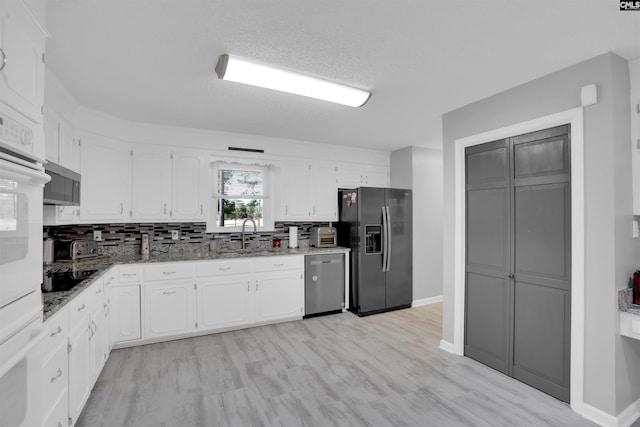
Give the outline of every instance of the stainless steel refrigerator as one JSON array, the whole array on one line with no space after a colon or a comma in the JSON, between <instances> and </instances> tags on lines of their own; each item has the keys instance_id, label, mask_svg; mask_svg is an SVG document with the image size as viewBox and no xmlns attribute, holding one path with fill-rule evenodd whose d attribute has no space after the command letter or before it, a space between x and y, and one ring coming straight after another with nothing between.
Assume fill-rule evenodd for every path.
<instances>
[{"instance_id":1,"label":"stainless steel refrigerator","mask_svg":"<svg viewBox=\"0 0 640 427\"><path fill-rule=\"evenodd\" d=\"M350 310L361 316L401 308L411 307L412 300L412 190L384 188L361 187L356 189L339 191L339 206L338 241L339 245L351 248L350 257Z\"/></svg>"}]
</instances>

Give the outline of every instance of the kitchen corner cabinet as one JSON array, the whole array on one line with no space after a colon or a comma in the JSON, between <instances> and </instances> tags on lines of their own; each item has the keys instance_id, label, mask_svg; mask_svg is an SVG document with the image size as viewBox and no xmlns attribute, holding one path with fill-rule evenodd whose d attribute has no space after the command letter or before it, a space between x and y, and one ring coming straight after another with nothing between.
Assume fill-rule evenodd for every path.
<instances>
[{"instance_id":1,"label":"kitchen corner cabinet","mask_svg":"<svg viewBox=\"0 0 640 427\"><path fill-rule=\"evenodd\" d=\"M94 135L84 135L82 139L81 162L81 174L82 178L81 191L80 221L84 223L92 223L104 221L124 222L128 217L130 194L130 167L131 157L129 153L128 145L110 138Z\"/></svg>"},{"instance_id":2,"label":"kitchen corner cabinet","mask_svg":"<svg viewBox=\"0 0 640 427\"><path fill-rule=\"evenodd\" d=\"M112 345L140 340L142 336L141 323L141 291L143 276L143 267L138 265L113 266L104 276L104 285L109 305L109 343Z\"/></svg>"},{"instance_id":3,"label":"kitchen corner cabinet","mask_svg":"<svg viewBox=\"0 0 640 427\"><path fill-rule=\"evenodd\" d=\"M318 162L307 163L303 162L290 162L282 165L277 181L279 208L276 220L331 221L337 220L337 198L336 169L334 165L328 163Z\"/></svg>"},{"instance_id":4,"label":"kitchen corner cabinet","mask_svg":"<svg viewBox=\"0 0 640 427\"><path fill-rule=\"evenodd\" d=\"M5 64L0 73L0 91L3 101L36 123L42 123L42 108L44 97L44 57L46 33L43 26L35 19L28 6L23 1L15 0L0 0L0 62ZM44 157L44 151L33 153Z\"/></svg>"},{"instance_id":5,"label":"kitchen corner cabinet","mask_svg":"<svg viewBox=\"0 0 640 427\"><path fill-rule=\"evenodd\" d=\"M389 187L390 183L389 174L389 167L384 166L357 164L351 164L343 163L338 165L337 170L337 184L338 188L376 187Z\"/></svg>"},{"instance_id":6,"label":"kitchen corner cabinet","mask_svg":"<svg viewBox=\"0 0 640 427\"><path fill-rule=\"evenodd\" d=\"M195 309L196 305L195 282L192 263L168 263L144 266L145 284L145 338L150 339L167 336L193 333L196 329L196 320Z\"/></svg>"},{"instance_id":7,"label":"kitchen corner cabinet","mask_svg":"<svg viewBox=\"0 0 640 427\"><path fill-rule=\"evenodd\" d=\"M206 157L195 151L176 152L166 148L137 146L131 151L132 161L132 203L131 218L135 220L204 220L206 215L205 209L207 193L208 172L207 164L202 160Z\"/></svg>"}]
</instances>

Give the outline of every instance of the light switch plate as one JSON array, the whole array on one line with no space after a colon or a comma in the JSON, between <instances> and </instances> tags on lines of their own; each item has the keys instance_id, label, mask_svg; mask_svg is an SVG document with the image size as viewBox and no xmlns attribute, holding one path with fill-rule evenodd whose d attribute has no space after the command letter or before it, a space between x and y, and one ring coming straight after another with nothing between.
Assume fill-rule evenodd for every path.
<instances>
[{"instance_id":1,"label":"light switch plate","mask_svg":"<svg viewBox=\"0 0 640 427\"><path fill-rule=\"evenodd\" d=\"M93 233L93 240L96 241L100 241L102 240L101 231L99 230L94 230Z\"/></svg>"},{"instance_id":2,"label":"light switch plate","mask_svg":"<svg viewBox=\"0 0 640 427\"><path fill-rule=\"evenodd\" d=\"M177 230L171 230L171 236L172 240L179 240L179 231Z\"/></svg>"}]
</instances>

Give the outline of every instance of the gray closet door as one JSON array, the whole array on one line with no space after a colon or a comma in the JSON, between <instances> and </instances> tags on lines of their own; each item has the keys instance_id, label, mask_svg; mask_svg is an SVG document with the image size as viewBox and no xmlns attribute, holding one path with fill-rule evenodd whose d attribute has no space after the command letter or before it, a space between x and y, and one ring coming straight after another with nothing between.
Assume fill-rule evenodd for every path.
<instances>
[{"instance_id":1,"label":"gray closet door","mask_svg":"<svg viewBox=\"0 0 640 427\"><path fill-rule=\"evenodd\" d=\"M509 373L510 320L509 322L511 291L508 277L510 269L510 211L508 146L506 139L469 148L466 151L466 279L465 354L493 368L505 373Z\"/></svg>"},{"instance_id":2,"label":"gray closet door","mask_svg":"<svg viewBox=\"0 0 640 427\"><path fill-rule=\"evenodd\" d=\"M537 388L563 401L569 401L571 251L569 126L561 126L467 149L467 224L466 321L465 354ZM502 181L497 178L503 173L507 175Z\"/></svg>"},{"instance_id":3,"label":"gray closet door","mask_svg":"<svg viewBox=\"0 0 640 427\"><path fill-rule=\"evenodd\" d=\"M513 157L512 161L514 221L513 227L514 243L514 254L512 270L514 274L514 319L512 376L563 401L569 402L571 254L571 211L569 126L554 128L512 138Z\"/></svg>"}]
</instances>

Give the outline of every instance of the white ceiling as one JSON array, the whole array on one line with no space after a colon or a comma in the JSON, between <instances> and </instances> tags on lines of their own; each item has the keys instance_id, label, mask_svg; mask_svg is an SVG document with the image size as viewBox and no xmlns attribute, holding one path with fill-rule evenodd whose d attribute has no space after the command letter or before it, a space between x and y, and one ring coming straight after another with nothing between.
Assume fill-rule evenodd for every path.
<instances>
[{"instance_id":1,"label":"white ceiling","mask_svg":"<svg viewBox=\"0 0 640 427\"><path fill-rule=\"evenodd\" d=\"M47 43L47 65L81 104L128 120L389 150L410 146L441 148L441 114L610 50L627 59L640 58L640 12L619 12L617 0L421 0L315 0L60 0L47 3L47 27L51 35ZM246 57L371 90L373 95L364 107L353 108L218 80L213 71L219 56L224 53Z\"/></svg>"}]
</instances>

